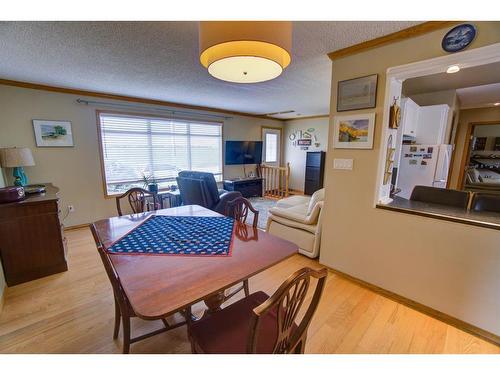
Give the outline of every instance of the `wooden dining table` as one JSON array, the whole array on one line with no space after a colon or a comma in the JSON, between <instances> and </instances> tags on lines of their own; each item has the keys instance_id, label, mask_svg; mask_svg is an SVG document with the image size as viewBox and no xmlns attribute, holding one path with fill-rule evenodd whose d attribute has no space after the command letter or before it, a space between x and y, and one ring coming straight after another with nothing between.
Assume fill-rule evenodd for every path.
<instances>
[{"instance_id":1,"label":"wooden dining table","mask_svg":"<svg viewBox=\"0 0 500 375\"><path fill-rule=\"evenodd\" d=\"M156 255L120 254L110 254L109 256L132 308L138 317L148 320L164 318L174 313L183 311L199 301L205 301L209 309L216 310L223 301L222 294L225 290L297 253L299 248L292 243L247 225L235 222L231 256ZM153 215L180 216L222 216L215 212L197 205L187 205L174 208L163 209L149 212L105 219L94 223L97 235L105 250L111 247L114 243Z\"/></svg>"}]
</instances>

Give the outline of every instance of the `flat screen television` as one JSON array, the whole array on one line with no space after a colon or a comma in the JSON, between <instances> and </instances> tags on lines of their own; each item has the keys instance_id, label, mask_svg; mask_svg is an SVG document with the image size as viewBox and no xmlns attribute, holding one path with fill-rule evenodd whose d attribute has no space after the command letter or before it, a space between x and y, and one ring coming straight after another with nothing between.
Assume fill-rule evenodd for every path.
<instances>
[{"instance_id":1,"label":"flat screen television","mask_svg":"<svg viewBox=\"0 0 500 375\"><path fill-rule=\"evenodd\" d=\"M261 164L262 158L262 148L263 144L262 141L225 141L225 164L228 165L255 164Z\"/></svg>"}]
</instances>

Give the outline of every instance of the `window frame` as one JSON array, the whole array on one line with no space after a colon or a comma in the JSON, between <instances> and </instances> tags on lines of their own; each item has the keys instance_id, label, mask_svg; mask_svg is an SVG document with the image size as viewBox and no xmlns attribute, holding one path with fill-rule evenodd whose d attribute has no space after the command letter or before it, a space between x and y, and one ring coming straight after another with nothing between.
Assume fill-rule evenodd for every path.
<instances>
[{"instance_id":1,"label":"window frame","mask_svg":"<svg viewBox=\"0 0 500 375\"><path fill-rule=\"evenodd\" d=\"M197 121L204 123L210 123L215 124L221 127L221 135L220 139L221 149L221 171L220 175L223 182L224 178L224 149L223 145L224 139L224 122L186 117L171 116L167 116L159 114L140 112L131 112L97 109L96 112L96 119L98 142L99 155L101 170L101 176L103 193L105 198L109 199L113 199L124 193L108 193L106 171L104 162L103 147L102 133L100 117L102 114L117 115L117 116L122 115L125 117L133 117L157 119L175 120L196 122Z\"/></svg>"}]
</instances>

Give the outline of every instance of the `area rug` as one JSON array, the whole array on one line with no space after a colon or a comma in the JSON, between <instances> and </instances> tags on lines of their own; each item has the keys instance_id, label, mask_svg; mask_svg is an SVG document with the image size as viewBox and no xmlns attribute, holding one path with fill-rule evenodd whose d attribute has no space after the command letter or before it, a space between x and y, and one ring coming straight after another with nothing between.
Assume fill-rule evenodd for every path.
<instances>
[{"instance_id":1,"label":"area rug","mask_svg":"<svg viewBox=\"0 0 500 375\"><path fill-rule=\"evenodd\" d=\"M262 197L254 197L249 199L255 209L259 211L258 228L262 229L266 229L267 220L269 215L269 209L276 205L277 199L268 198ZM253 215L250 211L247 219L247 223L253 223Z\"/></svg>"}]
</instances>

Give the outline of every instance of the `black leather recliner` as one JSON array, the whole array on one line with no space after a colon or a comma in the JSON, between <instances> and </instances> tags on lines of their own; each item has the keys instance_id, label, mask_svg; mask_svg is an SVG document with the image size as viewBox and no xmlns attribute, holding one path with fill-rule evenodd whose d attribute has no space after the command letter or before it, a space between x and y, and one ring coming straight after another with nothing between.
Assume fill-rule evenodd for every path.
<instances>
[{"instance_id":1,"label":"black leather recliner","mask_svg":"<svg viewBox=\"0 0 500 375\"><path fill-rule=\"evenodd\" d=\"M222 214L224 214L226 203L242 195L238 191L231 192L219 191L213 173L192 171L182 171L178 173L177 182L183 204L188 205L199 205Z\"/></svg>"}]
</instances>

